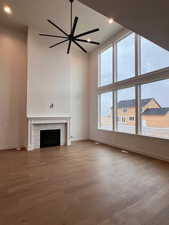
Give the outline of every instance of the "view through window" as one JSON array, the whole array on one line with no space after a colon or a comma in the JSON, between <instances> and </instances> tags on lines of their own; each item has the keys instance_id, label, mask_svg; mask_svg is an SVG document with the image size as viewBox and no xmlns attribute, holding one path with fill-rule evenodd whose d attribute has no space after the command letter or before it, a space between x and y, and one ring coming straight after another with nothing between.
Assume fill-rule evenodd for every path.
<instances>
[{"instance_id":1,"label":"view through window","mask_svg":"<svg viewBox=\"0 0 169 225\"><path fill-rule=\"evenodd\" d=\"M112 83L112 61L113 63L112 55L112 51L113 53L112 47L111 47L107 49L102 52L100 56L100 86L102 86L107 85Z\"/></svg>"},{"instance_id":2,"label":"view through window","mask_svg":"<svg viewBox=\"0 0 169 225\"><path fill-rule=\"evenodd\" d=\"M142 74L158 70L169 66L169 51L166 50L157 45L150 41L142 37L141 38L141 72Z\"/></svg>"},{"instance_id":3,"label":"view through window","mask_svg":"<svg viewBox=\"0 0 169 225\"><path fill-rule=\"evenodd\" d=\"M135 37L134 33L132 33L125 38L117 42L117 79L118 81L122 80L135 76L135 41L134 37Z\"/></svg>"},{"instance_id":4,"label":"view through window","mask_svg":"<svg viewBox=\"0 0 169 225\"><path fill-rule=\"evenodd\" d=\"M117 131L122 132L131 133L135 133L135 88L131 87L133 88L129 88L120 90L117 91Z\"/></svg>"},{"instance_id":5,"label":"view through window","mask_svg":"<svg viewBox=\"0 0 169 225\"><path fill-rule=\"evenodd\" d=\"M100 95L100 110L101 108L100 117L101 117L100 124L100 128L107 130L112 130L112 92L106 92L108 93L104 93Z\"/></svg>"},{"instance_id":6,"label":"view through window","mask_svg":"<svg viewBox=\"0 0 169 225\"><path fill-rule=\"evenodd\" d=\"M142 110L141 114L142 124L142 132L144 135L156 137L160 137L167 138L169 139L169 99L167 94L169 90L169 79L165 80L151 83L147 84L141 86L141 99L144 104L142 104Z\"/></svg>"}]
</instances>

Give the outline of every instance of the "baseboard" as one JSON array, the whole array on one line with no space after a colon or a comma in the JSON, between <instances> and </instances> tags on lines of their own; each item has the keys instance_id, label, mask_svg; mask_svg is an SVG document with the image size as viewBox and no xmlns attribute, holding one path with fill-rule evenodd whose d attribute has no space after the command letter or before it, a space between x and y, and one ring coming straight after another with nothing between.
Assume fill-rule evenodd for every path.
<instances>
[{"instance_id":1,"label":"baseboard","mask_svg":"<svg viewBox=\"0 0 169 225\"><path fill-rule=\"evenodd\" d=\"M130 149L126 147L124 148L123 146L110 144L106 144L102 142L92 139L89 140L92 141L105 145L116 148L117 149L121 150L125 150L129 152L138 154L144 156L155 159L167 162L169 163L169 159L167 158L161 157L161 156L150 153L145 153L138 150L133 151Z\"/></svg>"},{"instance_id":2,"label":"baseboard","mask_svg":"<svg viewBox=\"0 0 169 225\"><path fill-rule=\"evenodd\" d=\"M28 149L24 146L10 146L12 145L8 146L4 145L6 146L0 146L0 151L4 151L15 150L21 151L22 150L26 150Z\"/></svg>"},{"instance_id":3,"label":"baseboard","mask_svg":"<svg viewBox=\"0 0 169 225\"><path fill-rule=\"evenodd\" d=\"M71 142L80 141L88 141L90 139L86 138L71 138Z\"/></svg>"},{"instance_id":4,"label":"baseboard","mask_svg":"<svg viewBox=\"0 0 169 225\"><path fill-rule=\"evenodd\" d=\"M70 142L75 143L82 142L91 141L88 139L72 139L72 141Z\"/></svg>"}]
</instances>

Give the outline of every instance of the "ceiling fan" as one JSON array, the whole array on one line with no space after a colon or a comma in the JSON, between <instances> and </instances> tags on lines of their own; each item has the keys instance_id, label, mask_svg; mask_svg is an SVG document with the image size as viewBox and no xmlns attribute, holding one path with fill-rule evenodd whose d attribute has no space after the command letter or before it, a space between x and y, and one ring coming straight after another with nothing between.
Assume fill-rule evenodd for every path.
<instances>
[{"instance_id":1,"label":"ceiling fan","mask_svg":"<svg viewBox=\"0 0 169 225\"><path fill-rule=\"evenodd\" d=\"M77 15L74 20L74 23L72 24L73 19L72 12L72 5L74 1L75 0L69 0L71 4L70 11L70 25L71 29L70 30L70 34L69 34L50 20L48 19L47 21L61 32L64 36L53 35L49 34L40 34L38 35L49 37L59 38L64 39L64 40L53 45L48 48L52 48L57 46L65 42L70 42L68 43L67 54L69 54L72 42L80 48L83 52L87 53L87 51L78 43L81 42L92 44L97 45L101 44L99 42L91 41L90 39L86 40L84 39L80 39L80 37L99 31L99 28L93 29L83 33L75 35L76 28L78 20L78 19Z\"/></svg>"}]
</instances>

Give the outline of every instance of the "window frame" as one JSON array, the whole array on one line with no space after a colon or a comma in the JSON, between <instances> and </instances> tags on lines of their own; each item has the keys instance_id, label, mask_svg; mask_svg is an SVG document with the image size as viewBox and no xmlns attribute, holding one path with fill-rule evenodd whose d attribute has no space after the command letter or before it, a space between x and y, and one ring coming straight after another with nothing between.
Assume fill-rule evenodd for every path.
<instances>
[{"instance_id":1,"label":"window frame","mask_svg":"<svg viewBox=\"0 0 169 225\"><path fill-rule=\"evenodd\" d=\"M113 96L113 92L111 91L104 91L106 92L99 93L97 96L98 110L98 114L97 112L98 118L97 128L100 130L112 131L113 129L113 116L112 119L112 130L110 129L105 129L101 128L101 95L107 93L112 92L112 96ZM113 114L113 98L112 100L112 116Z\"/></svg>"},{"instance_id":2,"label":"window frame","mask_svg":"<svg viewBox=\"0 0 169 225\"><path fill-rule=\"evenodd\" d=\"M142 36L138 35L140 39L140 73L142 74L146 74L153 73L157 71L164 70L162 69L167 69L168 68L169 70L169 66L167 67L165 67L154 70L144 73L141 72L142 63L141 60L142 49L141 46L142 46L141 43L141 38L145 39L147 38L145 38ZM157 44L152 42L152 41L147 39L149 41L161 48L163 48L161 46L157 45Z\"/></svg>"},{"instance_id":3,"label":"window frame","mask_svg":"<svg viewBox=\"0 0 169 225\"><path fill-rule=\"evenodd\" d=\"M122 37L120 37L114 41L114 44L116 47L115 46L116 50L114 57L116 57L116 82L120 82L124 80L122 80L118 81L118 72L117 74L118 70L117 61L118 56L117 49L117 45L118 43L132 34L134 34L136 40L136 34L134 32L130 31L129 31L124 34L120 36ZM136 62L135 63L134 69L135 73L135 76L133 76L127 79L126 80L130 79L136 76ZM134 45L135 55L135 56L134 60L136 61L136 45ZM135 43L135 40L134 41Z\"/></svg>"},{"instance_id":4,"label":"window frame","mask_svg":"<svg viewBox=\"0 0 169 225\"><path fill-rule=\"evenodd\" d=\"M97 87L99 88L107 86L112 84L113 82L113 76L114 78L113 73L113 63L112 66L112 83L111 83L107 85L101 85L101 54L107 50L112 47L112 53L113 51L113 43L110 44L106 46L107 47L102 48L99 50L98 59L98 76ZM114 55L113 53L112 56L112 60L114 56Z\"/></svg>"},{"instance_id":5,"label":"window frame","mask_svg":"<svg viewBox=\"0 0 169 225\"><path fill-rule=\"evenodd\" d=\"M117 118L116 120L116 130L114 130L115 132L122 133L132 134L136 134L136 129L137 129L136 126L136 121L134 121L135 123L134 129L135 131L134 133L130 132L131 133L127 132L124 132L120 130L119 132L119 130ZM128 122L126 121L127 119L125 118L128 118L129 121L129 117L126 115L121 116L124 118L124 122L123 120L124 123ZM117 113L118 107L117 106L118 104L116 100L116 118L118 117L118 111ZM115 91L117 96L118 96L118 90L124 90L127 88L120 88L122 89L118 89ZM136 99L136 87L134 86L128 88L134 88L135 92L134 94ZM135 104L135 117L136 115L136 102Z\"/></svg>"},{"instance_id":6,"label":"window frame","mask_svg":"<svg viewBox=\"0 0 169 225\"><path fill-rule=\"evenodd\" d=\"M110 132L121 133L131 135L138 135L144 136L146 135L142 134L141 111L142 113L141 104L141 85L151 83L157 81L168 79L169 79L169 66L164 68L147 73L141 74L141 36L135 33L135 76L124 80L117 81L117 43L128 36L134 32L130 31L127 31L114 40L105 47L103 49L102 46L98 52L98 77L97 90L98 100L100 95L106 92L112 92L112 98L113 96L112 102L113 106L112 107L112 117L113 115L112 121L113 123L112 130L107 130L100 128L99 123L100 125L100 107L102 107L98 104L98 130L101 130ZM129 88L131 87L135 87L135 134L123 132L117 130L117 91L121 89ZM102 86L100 86L100 71L101 73L100 66L100 59L101 53L111 47L113 48L112 55L113 62L112 65L112 77L113 75L112 83L108 85ZM162 137L160 138L149 136L145 136L148 137L159 139L166 139Z\"/></svg>"}]
</instances>

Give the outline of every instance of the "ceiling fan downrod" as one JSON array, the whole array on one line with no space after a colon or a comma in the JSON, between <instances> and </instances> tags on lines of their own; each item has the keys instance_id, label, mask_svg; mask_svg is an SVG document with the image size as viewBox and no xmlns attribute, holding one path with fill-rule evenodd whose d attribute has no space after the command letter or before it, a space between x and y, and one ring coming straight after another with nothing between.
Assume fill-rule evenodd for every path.
<instances>
[{"instance_id":1,"label":"ceiling fan downrod","mask_svg":"<svg viewBox=\"0 0 169 225\"><path fill-rule=\"evenodd\" d=\"M70 25L72 30L72 24L73 20L72 16L73 18L73 4L74 0L69 0L71 4L70 15L71 19L70 17L71 24ZM70 31L71 31L71 30L70 29Z\"/></svg>"}]
</instances>

